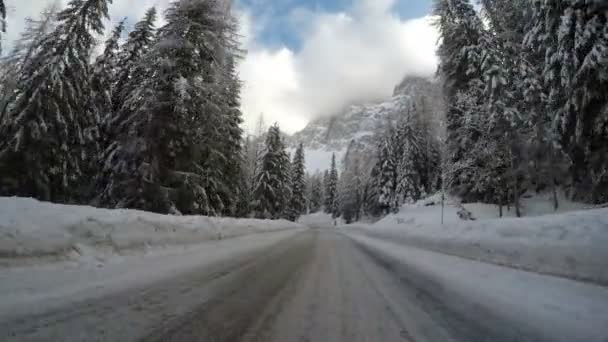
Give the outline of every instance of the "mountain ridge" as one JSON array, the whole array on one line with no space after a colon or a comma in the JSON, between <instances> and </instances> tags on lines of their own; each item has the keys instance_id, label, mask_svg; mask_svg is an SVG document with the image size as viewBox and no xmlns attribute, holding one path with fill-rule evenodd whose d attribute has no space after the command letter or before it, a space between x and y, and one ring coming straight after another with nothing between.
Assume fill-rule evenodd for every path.
<instances>
[{"instance_id":1,"label":"mountain ridge","mask_svg":"<svg viewBox=\"0 0 608 342\"><path fill-rule=\"evenodd\" d=\"M389 125L393 125L400 117L417 105L434 105L440 95L440 85L432 79L420 77L407 76L395 87L392 96L386 100L347 106L340 114L329 117L323 117L312 121L302 130L288 137L287 142L290 149L294 149L299 143L303 144L306 150L307 162L307 168L310 173L326 170L330 166L331 155L335 153L338 160L341 160L349 144L354 141L362 149L372 149L375 145L375 140L378 134L386 130Z\"/></svg>"}]
</instances>

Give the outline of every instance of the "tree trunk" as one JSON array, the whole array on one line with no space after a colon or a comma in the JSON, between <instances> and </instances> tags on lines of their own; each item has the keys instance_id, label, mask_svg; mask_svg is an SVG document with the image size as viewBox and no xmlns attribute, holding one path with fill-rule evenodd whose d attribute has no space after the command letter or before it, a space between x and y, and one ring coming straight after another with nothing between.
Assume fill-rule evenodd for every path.
<instances>
[{"instance_id":1,"label":"tree trunk","mask_svg":"<svg viewBox=\"0 0 608 342\"><path fill-rule=\"evenodd\" d=\"M502 191L500 192L499 193L499 217L502 218L503 216L503 195Z\"/></svg>"},{"instance_id":2,"label":"tree trunk","mask_svg":"<svg viewBox=\"0 0 608 342\"><path fill-rule=\"evenodd\" d=\"M554 211L557 211L559 207L559 204L557 194L557 188L555 183L556 183L554 178L553 177L551 181L552 183L552 188L554 207Z\"/></svg>"},{"instance_id":3,"label":"tree trunk","mask_svg":"<svg viewBox=\"0 0 608 342\"><path fill-rule=\"evenodd\" d=\"M514 206L516 211L516 215L517 217L521 217L521 214L519 200L519 192L517 179L514 180L513 198Z\"/></svg>"}]
</instances>

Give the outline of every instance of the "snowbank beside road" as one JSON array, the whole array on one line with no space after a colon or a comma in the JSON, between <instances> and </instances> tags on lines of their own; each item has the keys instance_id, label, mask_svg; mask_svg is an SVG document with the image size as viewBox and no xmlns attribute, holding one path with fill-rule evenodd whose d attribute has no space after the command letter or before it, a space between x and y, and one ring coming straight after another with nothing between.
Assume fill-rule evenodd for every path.
<instances>
[{"instance_id":1,"label":"snowbank beside road","mask_svg":"<svg viewBox=\"0 0 608 342\"><path fill-rule=\"evenodd\" d=\"M604 287L571 280L525 272L495 265L453 257L413 247L405 248L401 244L354 234L353 239L373 255L389 265L391 270L396 273L409 284L418 289L420 298L430 298L444 305L454 313L490 331L497 332L513 341L606 341L608 320L608 310L605 304L608 300L608 289Z\"/></svg>"},{"instance_id":2,"label":"snowbank beside road","mask_svg":"<svg viewBox=\"0 0 608 342\"><path fill-rule=\"evenodd\" d=\"M443 226L439 222L440 208L430 207L410 208L405 212L390 216L372 225L355 227L366 235L456 256L554 275L604 284L608 284L608 209L600 209L572 212L528 218L510 218L469 221L448 220Z\"/></svg>"},{"instance_id":3,"label":"snowbank beside road","mask_svg":"<svg viewBox=\"0 0 608 342\"><path fill-rule=\"evenodd\" d=\"M303 228L304 226L286 221L271 221L248 219L214 218L199 216L168 216L133 210L110 210L83 206L61 205L42 202L27 198L0 198L0 260L11 258L56 257L78 256L93 251L114 252L156 246L186 244L193 244L211 240L216 240L257 233Z\"/></svg>"}]
</instances>

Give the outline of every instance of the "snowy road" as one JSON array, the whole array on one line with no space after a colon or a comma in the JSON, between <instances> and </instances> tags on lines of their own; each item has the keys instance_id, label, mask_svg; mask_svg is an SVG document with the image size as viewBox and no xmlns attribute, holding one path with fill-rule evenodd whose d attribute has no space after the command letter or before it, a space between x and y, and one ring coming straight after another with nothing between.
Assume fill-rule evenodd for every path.
<instances>
[{"instance_id":1,"label":"snowy road","mask_svg":"<svg viewBox=\"0 0 608 342\"><path fill-rule=\"evenodd\" d=\"M221 257L216 253L202 252L196 264L196 250L187 259L192 265L184 266L184 256L164 256L157 260L159 273L167 274L167 268L181 268L167 277L151 277L120 287L107 283L102 296L81 296L75 291L71 301L62 303L45 300L44 308L27 308L37 302L22 300L4 305L0 296L0 341L327 341L599 341L608 341L608 289L601 287L447 256L357 235L347 235L333 229L315 229L310 231L274 234L220 242L232 252ZM165 261L174 257L175 266Z\"/></svg>"}]
</instances>

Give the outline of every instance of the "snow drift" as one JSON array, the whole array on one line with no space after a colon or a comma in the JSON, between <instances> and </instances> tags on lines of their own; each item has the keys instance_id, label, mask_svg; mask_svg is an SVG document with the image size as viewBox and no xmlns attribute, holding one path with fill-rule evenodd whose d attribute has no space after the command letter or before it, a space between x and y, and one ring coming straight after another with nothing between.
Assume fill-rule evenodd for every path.
<instances>
[{"instance_id":1,"label":"snow drift","mask_svg":"<svg viewBox=\"0 0 608 342\"><path fill-rule=\"evenodd\" d=\"M0 197L0 259L47 257L62 257L77 256L92 250L115 252L155 246L186 244L194 244L211 240L217 240L251 234L301 228L305 226L286 221L271 221L248 219L216 218L199 216L169 216L134 210L115 210L101 209L85 206L61 205L42 202L27 198L10 198Z\"/></svg>"},{"instance_id":2,"label":"snow drift","mask_svg":"<svg viewBox=\"0 0 608 342\"><path fill-rule=\"evenodd\" d=\"M444 225L440 225L440 207L428 207L410 208L405 212L390 216L373 225L355 227L358 231L370 236L451 255L543 273L608 285L608 209L600 209L570 212L558 214L527 218L484 219L476 221L460 221L448 220ZM452 207L449 212L454 211Z\"/></svg>"}]
</instances>

